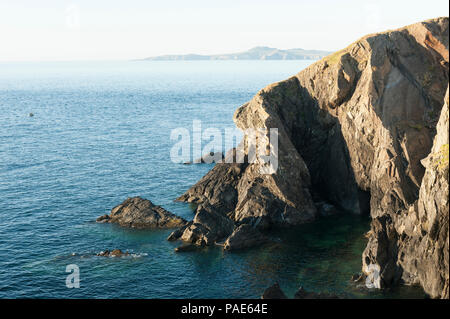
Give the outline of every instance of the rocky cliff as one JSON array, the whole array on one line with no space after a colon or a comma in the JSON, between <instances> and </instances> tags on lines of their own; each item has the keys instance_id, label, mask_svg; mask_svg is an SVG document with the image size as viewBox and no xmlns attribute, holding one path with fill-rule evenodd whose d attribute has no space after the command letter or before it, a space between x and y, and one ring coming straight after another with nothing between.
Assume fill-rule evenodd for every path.
<instances>
[{"instance_id":1,"label":"rocky cliff","mask_svg":"<svg viewBox=\"0 0 450 319\"><path fill-rule=\"evenodd\" d=\"M255 238L254 230L263 232L273 226L287 226L313 221L318 214L316 198L325 199L344 210L357 214L370 213L373 219L368 244L363 257L363 271L372 276L373 269L379 269L379 275L373 277L374 285L380 287L393 285L402 280L408 283L420 283L432 297L448 297L448 134L448 105L443 103L448 84L448 18L438 18L391 31L366 36L342 50L324 58L291 78L264 88L249 102L239 108L234 115L235 124L242 129L278 128L278 168L275 174L261 174L262 163L248 163L248 147L240 147L244 163L218 163L205 177L178 199L200 204L195 220L175 237L192 242L203 236L215 242L225 240L235 229L243 224L251 226L251 237ZM225 220L226 229L217 235L219 220Z\"/></svg>"},{"instance_id":2,"label":"rocky cliff","mask_svg":"<svg viewBox=\"0 0 450 319\"><path fill-rule=\"evenodd\" d=\"M418 200L407 208L392 214L384 214L373 219L370 232L369 242L363 254L363 272L371 278L372 284L376 287L383 287L395 284L401 280L409 284L421 284L426 292L432 297L449 298L449 152L449 93L448 89L437 127L437 131L432 149L429 155L421 161L426 170L421 184ZM373 269L377 269L377 273L374 277Z\"/></svg>"}]
</instances>

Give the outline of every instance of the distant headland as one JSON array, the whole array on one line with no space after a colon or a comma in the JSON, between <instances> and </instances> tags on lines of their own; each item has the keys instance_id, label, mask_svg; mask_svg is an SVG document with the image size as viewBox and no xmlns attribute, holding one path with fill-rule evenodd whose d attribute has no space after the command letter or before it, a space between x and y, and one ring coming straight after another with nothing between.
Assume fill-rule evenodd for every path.
<instances>
[{"instance_id":1,"label":"distant headland","mask_svg":"<svg viewBox=\"0 0 450 319\"><path fill-rule=\"evenodd\" d=\"M332 52L317 50L305 50L300 48L283 50L275 48L260 46L262 47L255 47L247 51L229 54L207 55L192 54L180 55L163 55L141 59L140 61L160 61L183 60L318 60L332 53Z\"/></svg>"}]
</instances>

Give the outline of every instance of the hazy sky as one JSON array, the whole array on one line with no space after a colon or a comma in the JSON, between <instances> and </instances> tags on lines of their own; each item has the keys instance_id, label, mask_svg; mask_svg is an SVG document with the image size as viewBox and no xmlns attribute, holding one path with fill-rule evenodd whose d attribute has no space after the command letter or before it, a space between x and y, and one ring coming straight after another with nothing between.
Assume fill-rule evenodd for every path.
<instances>
[{"instance_id":1,"label":"hazy sky","mask_svg":"<svg viewBox=\"0 0 450 319\"><path fill-rule=\"evenodd\" d=\"M341 49L365 34L391 29L438 16L448 16L449 6L446 0L383 0L379 1L349 0L306 0L258 0L238 1L168 0L164 1L138 0L38 0L0 0L0 61L27 60L64 60L131 59L163 54L209 53L228 53L246 50L255 46L270 46L284 49L293 48L336 50Z\"/></svg>"}]
</instances>

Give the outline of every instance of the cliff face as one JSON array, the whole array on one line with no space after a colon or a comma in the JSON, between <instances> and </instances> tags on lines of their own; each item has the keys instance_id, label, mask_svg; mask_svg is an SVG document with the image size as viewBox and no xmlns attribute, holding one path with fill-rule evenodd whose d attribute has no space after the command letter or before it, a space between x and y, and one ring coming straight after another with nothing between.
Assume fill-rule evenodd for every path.
<instances>
[{"instance_id":1,"label":"cliff face","mask_svg":"<svg viewBox=\"0 0 450 319\"><path fill-rule=\"evenodd\" d=\"M426 292L432 297L449 298L449 156L449 93L448 88L445 101L437 127L437 131L432 149L429 155L421 161L426 169L419 192L419 199L407 209L401 211L393 215L385 215L375 218L372 223L369 242L363 254L363 271L367 274L371 274L370 265L380 266L381 274L372 280L375 286L388 286L395 283L400 279L409 284L421 284Z\"/></svg>"},{"instance_id":2,"label":"cliff face","mask_svg":"<svg viewBox=\"0 0 450 319\"><path fill-rule=\"evenodd\" d=\"M279 134L278 171L270 175L260 173L261 163L219 164L179 199L209 206L211 211L218 212L238 225L247 224L262 231L273 225L287 226L314 220L317 210L312 199L317 194L341 208L358 214L370 211L373 220L368 244L363 257L363 271L370 274L372 265L380 269L380 275L374 279L379 287L392 285L402 279L409 283L421 283L433 297L448 295L448 222L448 200L448 170L433 167L437 154L448 154L448 136L440 132L448 128L448 106L442 107L448 83L448 18L438 18L393 31L366 36L348 47L321 60L291 78L264 88L250 101L235 111L235 123L240 128L278 128ZM440 116L438 135L436 128ZM244 147L244 156L249 152Z\"/></svg>"}]
</instances>

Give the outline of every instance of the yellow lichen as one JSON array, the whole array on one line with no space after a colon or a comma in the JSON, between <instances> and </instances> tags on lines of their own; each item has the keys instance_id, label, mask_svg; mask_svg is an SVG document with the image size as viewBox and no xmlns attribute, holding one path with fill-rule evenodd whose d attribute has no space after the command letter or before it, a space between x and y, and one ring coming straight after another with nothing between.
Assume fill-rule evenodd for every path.
<instances>
[{"instance_id":1,"label":"yellow lichen","mask_svg":"<svg viewBox=\"0 0 450 319\"><path fill-rule=\"evenodd\" d=\"M438 151L434 160L434 167L438 168L439 170L443 170L449 167L449 144L445 144L443 145L442 145L439 151Z\"/></svg>"}]
</instances>

